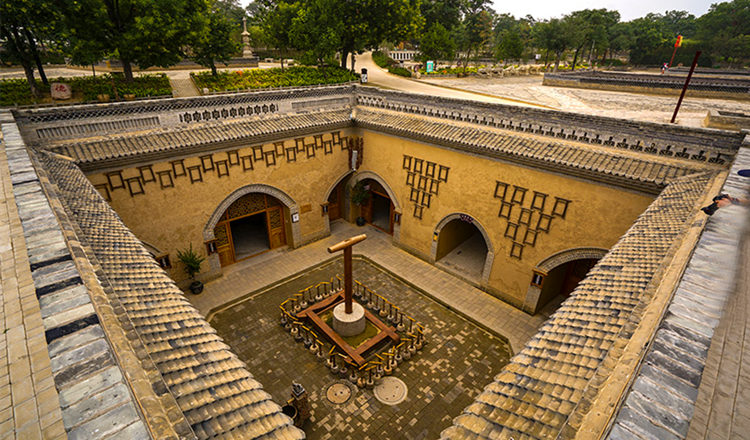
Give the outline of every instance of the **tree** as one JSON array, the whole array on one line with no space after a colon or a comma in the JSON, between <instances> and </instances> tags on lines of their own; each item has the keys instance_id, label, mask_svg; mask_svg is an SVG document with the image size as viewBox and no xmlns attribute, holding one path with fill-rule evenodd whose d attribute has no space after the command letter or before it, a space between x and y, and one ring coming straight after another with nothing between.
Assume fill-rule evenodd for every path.
<instances>
[{"instance_id":1,"label":"tree","mask_svg":"<svg viewBox=\"0 0 750 440\"><path fill-rule=\"evenodd\" d=\"M667 35L673 36L682 35L685 39L694 37L696 29L696 17L687 11L682 11L672 10L665 13L662 19L664 26L664 30Z\"/></svg>"},{"instance_id":2,"label":"tree","mask_svg":"<svg viewBox=\"0 0 750 440\"><path fill-rule=\"evenodd\" d=\"M293 45L290 34L290 30L292 27L293 20L297 17L300 7L300 3L292 3L280 2L272 8L266 11L262 21L262 26L266 41L270 46L274 47L279 51L279 55L281 59L281 69L284 70L284 59L287 52Z\"/></svg>"},{"instance_id":3,"label":"tree","mask_svg":"<svg viewBox=\"0 0 750 440\"><path fill-rule=\"evenodd\" d=\"M103 42L108 51L114 54L122 63L126 81L133 82L132 63L143 69L153 66L168 67L181 61L184 55L183 50L191 41L195 41L204 30L207 23L205 16L209 10L208 0L89 0L91 6L87 8L87 13L70 18L71 31L75 31L85 35L88 27L98 27L101 31ZM63 0L71 3L79 0Z\"/></svg>"},{"instance_id":4,"label":"tree","mask_svg":"<svg viewBox=\"0 0 750 440\"><path fill-rule=\"evenodd\" d=\"M730 2L711 5L707 13L697 19L696 24L697 37L705 42L709 52L717 57L746 59L750 58L750 48L747 41L750 34L750 0L734 0Z\"/></svg>"},{"instance_id":5,"label":"tree","mask_svg":"<svg viewBox=\"0 0 750 440\"><path fill-rule=\"evenodd\" d=\"M438 22L434 24L430 30L424 35L421 41L420 48L423 60L453 60L455 53L455 43L451 37L450 32Z\"/></svg>"},{"instance_id":6,"label":"tree","mask_svg":"<svg viewBox=\"0 0 750 440\"><path fill-rule=\"evenodd\" d=\"M37 45L46 36L59 32L60 21L62 17L54 2L48 2L41 0L4 0L0 5L0 39L3 43L3 58L16 61L23 67L32 95L36 97L40 96L34 77L34 65L39 70L43 83L48 84L43 68Z\"/></svg>"},{"instance_id":7,"label":"tree","mask_svg":"<svg viewBox=\"0 0 750 440\"><path fill-rule=\"evenodd\" d=\"M669 45L669 39L664 30L664 25L659 14L648 14L644 17L636 19L630 22L633 30L634 39L630 55L630 61L634 64L640 64L647 60L661 48Z\"/></svg>"},{"instance_id":8,"label":"tree","mask_svg":"<svg viewBox=\"0 0 750 440\"><path fill-rule=\"evenodd\" d=\"M223 62L226 66L231 58L239 49L239 43L232 39L232 31L236 27L236 23L221 10L214 6L207 16L208 24L206 30L199 35L192 45L192 57L195 62L205 67L210 68L213 76L217 76L216 62Z\"/></svg>"},{"instance_id":9,"label":"tree","mask_svg":"<svg viewBox=\"0 0 750 440\"><path fill-rule=\"evenodd\" d=\"M556 56L555 65L553 72L557 71L562 55L575 41L576 37L574 33L573 25L570 20L553 18L545 22L538 22L534 27L534 38L538 45L549 52L553 52Z\"/></svg>"},{"instance_id":10,"label":"tree","mask_svg":"<svg viewBox=\"0 0 750 440\"><path fill-rule=\"evenodd\" d=\"M337 49L341 55L341 66L345 68L349 54L352 54L351 70L354 70L355 63L354 54L361 53L366 49L375 48L383 41L398 42L418 34L424 24L424 20L419 13L419 0L349 0L343 3L339 2L337 7L343 26L341 44Z\"/></svg>"},{"instance_id":11,"label":"tree","mask_svg":"<svg viewBox=\"0 0 750 440\"><path fill-rule=\"evenodd\" d=\"M344 27L338 8L340 4L335 0L307 0L297 12L297 16L293 18L290 31L291 40L295 47L306 52L317 61L323 72L324 77L327 82L327 75L325 71L325 61L334 54L341 41Z\"/></svg>"},{"instance_id":12,"label":"tree","mask_svg":"<svg viewBox=\"0 0 750 440\"><path fill-rule=\"evenodd\" d=\"M492 17L489 11L489 0L467 0L464 6L464 20L462 24L461 35L462 48L466 51L466 59L464 65L464 74L472 53L478 54L481 49L490 41L492 34Z\"/></svg>"},{"instance_id":13,"label":"tree","mask_svg":"<svg viewBox=\"0 0 750 440\"><path fill-rule=\"evenodd\" d=\"M425 21L425 29L433 29L433 24L440 23L446 30L451 31L460 25L462 12L464 5L464 0L424 0L421 4L421 14Z\"/></svg>"},{"instance_id":14,"label":"tree","mask_svg":"<svg viewBox=\"0 0 750 440\"><path fill-rule=\"evenodd\" d=\"M514 29L502 31L499 37L499 42L497 46L496 55L497 59L519 59L523 56L524 46L518 32Z\"/></svg>"}]
</instances>

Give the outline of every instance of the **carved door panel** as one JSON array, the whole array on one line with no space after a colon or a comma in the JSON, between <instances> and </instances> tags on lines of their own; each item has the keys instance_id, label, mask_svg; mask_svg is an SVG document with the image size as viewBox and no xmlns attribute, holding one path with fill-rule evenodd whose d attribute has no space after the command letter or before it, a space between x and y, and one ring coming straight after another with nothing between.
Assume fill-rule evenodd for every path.
<instances>
[{"instance_id":1,"label":"carved door panel","mask_svg":"<svg viewBox=\"0 0 750 440\"><path fill-rule=\"evenodd\" d=\"M341 211L340 196L341 192L339 186L336 186L331 193L328 199L328 208L329 220L335 220L341 217Z\"/></svg>"},{"instance_id":2,"label":"carved door panel","mask_svg":"<svg viewBox=\"0 0 750 440\"><path fill-rule=\"evenodd\" d=\"M231 231L227 223L219 223L214 230L214 234L216 241L217 251L219 255L221 267L233 264L235 260L234 250L232 244Z\"/></svg>"},{"instance_id":3,"label":"carved door panel","mask_svg":"<svg viewBox=\"0 0 750 440\"><path fill-rule=\"evenodd\" d=\"M286 244L283 211L281 207L278 207L267 210L269 238L269 245L271 249L277 248Z\"/></svg>"}]
</instances>

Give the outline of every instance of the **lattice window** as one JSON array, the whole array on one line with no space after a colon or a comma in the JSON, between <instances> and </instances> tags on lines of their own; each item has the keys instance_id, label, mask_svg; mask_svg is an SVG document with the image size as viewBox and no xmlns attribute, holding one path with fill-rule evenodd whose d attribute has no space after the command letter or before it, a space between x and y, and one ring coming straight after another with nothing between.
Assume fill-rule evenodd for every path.
<instances>
[{"instance_id":1,"label":"lattice window","mask_svg":"<svg viewBox=\"0 0 750 440\"><path fill-rule=\"evenodd\" d=\"M232 219L245 216L265 210L267 208L265 195L260 193L251 193L243 196L231 204L227 211L227 215L229 219Z\"/></svg>"},{"instance_id":2,"label":"lattice window","mask_svg":"<svg viewBox=\"0 0 750 440\"><path fill-rule=\"evenodd\" d=\"M156 260L161 268L166 270L172 267L170 258L168 254L167 254L155 257Z\"/></svg>"},{"instance_id":3,"label":"lattice window","mask_svg":"<svg viewBox=\"0 0 750 440\"><path fill-rule=\"evenodd\" d=\"M218 247L229 245L229 240L227 232L227 225L223 223L218 225L214 228L214 232L215 242Z\"/></svg>"},{"instance_id":4,"label":"lattice window","mask_svg":"<svg viewBox=\"0 0 750 440\"><path fill-rule=\"evenodd\" d=\"M269 211L268 214L269 219L270 229L277 229L283 227L283 219L281 214L283 210L275 209Z\"/></svg>"},{"instance_id":5,"label":"lattice window","mask_svg":"<svg viewBox=\"0 0 750 440\"><path fill-rule=\"evenodd\" d=\"M97 184L99 185L94 185L95 189L97 189L102 196L107 202L111 201L111 197L109 189L109 186L106 184Z\"/></svg>"},{"instance_id":6,"label":"lattice window","mask_svg":"<svg viewBox=\"0 0 750 440\"><path fill-rule=\"evenodd\" d=\"M274 146L276 157L280 157L284 156L284 142L282 141L280 142L276 142L275 141Z\"/></svg>"}]
</instances>

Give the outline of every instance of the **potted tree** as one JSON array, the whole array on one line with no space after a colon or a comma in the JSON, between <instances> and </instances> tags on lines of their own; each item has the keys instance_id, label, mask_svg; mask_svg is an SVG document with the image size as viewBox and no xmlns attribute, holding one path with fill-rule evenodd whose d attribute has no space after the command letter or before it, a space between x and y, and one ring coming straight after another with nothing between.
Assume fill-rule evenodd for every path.
<instances>
[{"instance_id":1,"label":"potted tree","mask_svg":"<svg viewBox=\"0 0 750 440\"><path fill-rule=\"evenodd\" d=\"M363 227L366 221L361 215L361 206L367 202L371 196L370 191L369 185L365 185L364 181L360 181L356 183L356 184L349 188L351 202L360 208L359 215L356 220L356 224Z\"/></svg>"},{"instance_id":2,"label":"potted tree","mask_svg":"<svg viewBox=\"0 0 750 440\"><path fill-rule=\"evenodd\" d=\"M178 251L177 254L178 259L183 263L185 271L193 281L190 286L190 289L193 294L200 294L203 290L203 283L200 281L195 279L195 277L201 270L201 263L206 259L198 254L192 249L192 244L191 242L189 249L182 251Z\"/></svg>"}]
</instances>

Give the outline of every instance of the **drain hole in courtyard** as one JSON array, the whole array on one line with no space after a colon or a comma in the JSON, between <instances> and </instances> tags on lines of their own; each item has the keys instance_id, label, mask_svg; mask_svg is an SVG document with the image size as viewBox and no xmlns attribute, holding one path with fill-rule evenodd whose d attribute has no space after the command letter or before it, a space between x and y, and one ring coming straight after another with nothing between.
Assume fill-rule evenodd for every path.
<instances>
[{"instance_id":1,"label":"drain hole in courtyard","mask_svg":"<svg viewBox=\"0 0 750 440\"><path fill-rule=\"evenodd\" d=\"M328 388L326 394L327 399L332 403L336 404L340 404L344 403L351 397L352 393L351 389L347 385L340 383L335 383Z\"/></svg>"},{"instance_id":2,"label":"drain hole in courtyard","mask_svg":"<svg viewBox=\"0 0 750 440\"><path fill-rule=\"evenodd\" d=\"M404 401L407 397L408 389L405 383L400 379L393 377L384 377L381 381L374 389L374 394L378 401L387 405L395 405Z\"/></svg>"}]
</instances>

